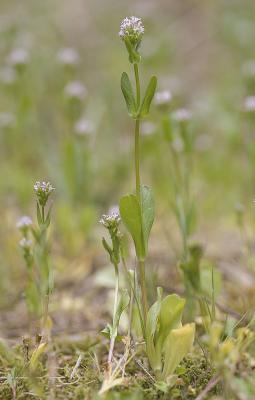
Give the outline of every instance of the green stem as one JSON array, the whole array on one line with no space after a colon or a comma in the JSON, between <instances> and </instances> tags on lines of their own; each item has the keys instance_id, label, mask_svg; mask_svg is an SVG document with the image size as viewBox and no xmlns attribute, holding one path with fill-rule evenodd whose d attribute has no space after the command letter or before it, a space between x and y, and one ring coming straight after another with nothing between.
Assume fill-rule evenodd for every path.
<instances>
[{"instance_id":1,"label":"green stem","mask_svg":"<svg viewBox=\"0 0 255 400\"><path fill-rule=\"evenodd\" d=\"M115 290L114 299L113 318L113 324L114 326L114 321L117 309L118 304L119 290L119 277L118 264L114 265L115 271ZM112 335L110 341L110 346L109 350L107 364L108 362L108 368L109 376L111 376L112 370L112 361L114 348L116 336L114 335Z\"/></svg>"},{"instance_id":2,"label":"green stem","mask_svg":"<svg viewBox=\"0 0 255 400\"><path fill-rule=\"evenodd\" d=\"M140 122L138 118L135 122L135 166L136 186L136 194L139 202L140 204L140 150L139 152L140 144Z\"/></svg>"},{"instance_id":3,"label":"green stem","mask_svg":"<svg viewBox=\"0 0 255 400\"><path fill-rule=\"evenodd\" d=\"M42 325L42 334L43 338L47 340L48 342L48 327L47 327L49 311L49 296L47 293L44 297L43 302L43 308Z\"/></svg>"},{"instance_id":4,"label":"green stem","mask_svg":"<svg viewBox=\"0 0 255 400\"><path fill-rule=\"evenodd\" d=\"M136 195L138 200L141 208L141 200L140 185L141 187L140 178L140 120L139 115L135 122L135 165L136 187ZM147 312L148 308L147 299L146 283L145 278L145 261L138 260L139 277L140 281L142 299L143 321L144 325L146 324ZM136 105L138 110L140 106L140 86L139 71L138 64L134 63L134 69L136 88Z\"/></svg>"},{"instance_id":5,"label":"green stem","mask_svg":"<svg viewBox=\"0 0 255 400\"><path fill-rule=\"evenodd\" d=\"M42 206L42 221L44 224L45 220L45 208L46 207Z\"/></svg>"},{"instance_id":6,"label":"green stem","mask_svg":"<svg viewBox=\"0 0 255 400\"><path fill-rule=\"evenodd\" d=\"M147 296L146 284L145 275L145 262L143 261L138 261L139 274L140 280L141 291L142 303L143 317L144 321L144 325L146 325L147 313L148 309Z\"/></svg>"},{"instance_id":7,"label":"green stem","mask_svg":"<svg viewBox=\"0 0 255 400\"><path fill-rule=\"evenodd\" d=\"M133 297L136 303L139 316L141 323L141 327L143 334L144 339L145 337L145 327L141 310L140 303L139 303L137 294L135 288L135 278L133 282L129 274L126 263L125 258L123 252L123 248L121 251L121 257L122 261L128 284L132 292Z\"/></svg>"},{"instance_id":8,"label":"green stem","mask_svg":"<svg viewBox=\"0 0 255 400\"><path fill-rule=\"evenodd\" d=\"M137 110L140 105L140 86L139 71L138 64L135 63L134 65L134 69L136 85L136 96L137 98L136 97Z\"/></svg>"}]
</instances>

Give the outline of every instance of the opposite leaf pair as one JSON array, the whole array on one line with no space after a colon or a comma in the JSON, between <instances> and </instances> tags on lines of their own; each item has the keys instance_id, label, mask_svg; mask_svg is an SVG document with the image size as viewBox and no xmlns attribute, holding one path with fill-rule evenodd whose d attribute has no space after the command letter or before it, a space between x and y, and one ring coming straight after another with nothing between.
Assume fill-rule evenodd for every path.
<instances>
[{"instance_id":1,"label":"opposite leaf pair","mask_svg":"<svg viewBox=\"0 0 255 400\"><path fill-rule=\"evenodd\" d=\"M144 98L142 104L140 105L137 104L134 96L131 83L127 73L123 71L121 79L121 88L127 107L129 115L134 119L139 119L144 117L149 114L150 106L155 93L156 88L157 84L157 79L155 76L151 77L150 81L146 90Z\"/></svg>"}]
</instances>

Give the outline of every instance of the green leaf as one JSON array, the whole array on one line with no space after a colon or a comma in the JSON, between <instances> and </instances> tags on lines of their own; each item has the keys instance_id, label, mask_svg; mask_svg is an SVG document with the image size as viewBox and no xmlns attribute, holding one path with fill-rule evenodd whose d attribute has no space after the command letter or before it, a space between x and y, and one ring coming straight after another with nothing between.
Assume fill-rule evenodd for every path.
<instances>
[{"instance_id":1,"label":"green leaf","mask_svg":"<svg viewBox=\"0 0 255 400\"><path fill-rule=\"evenodd\" d=\"M109 324L107 324L104 329L100 331L101 334L108 339L110 339L112 335L112 326Z\"/></svg>"},{"instance_id":2,"label":"green leaf","mask_svg":"<svg viewBox=\"0 0 255 400\"><path fill-rule=\"evenodd\" d=\"M164 349L164 343L171 329L181 328L181 320L183 311L185 304L185 299L182 298L175 294L165 296L161 304L159 325L159 329L157 341L156 346L156 351L161 354Z\"/></svg>"},{"instance_id":3,"label":"green leaf","mask_svg":"<svg viewBox=\"0 0 255 400\"><path fill-rule=\"evenodd\" d=\"M126 37L124 41L128 52L129 54L129 59L130 63L139 63L141 59L141 58L140 54L139 54L131 43L128 37Z\"/></svg>"},{"instance_id":4,"label":"green leaf","mask_svg":"<svg viewBox=\"0 0 255 400\"><path fill-rule=\"evenodd\" d=\"M138 258L144 258L144 248L142 232L142 222L141 211L139 203L137 197L133 194L123 196L120 200L119 207L121 217L124 224L131 235L135 244L136 252Z\"/></svg>"},{"instance_id":5,"label":"green leaf","mask_svg":"<svg viewBox=\"0 0 255 400\"><path fill-rule=\"evenodd\" d=\"M42 225L42 221L43 223L42 218L40 208L38 201L37 204L37 221L39 226Z\"/></svg>"},{"instance_id":6,"label":"green leaf","mask_svg":"<svg viewBox=\"0 0 255 400\"><path fill-rule=\"evenodd\" d=\"M203 261L200 269L201 281L201 285L203 293L204 293L210 297L211 297L213 292L216 298L220 293L222 285L222 278L221 273L219 270L215 269L213 265L207 261ZM213 283L212 280L212 269L213 271Z\"/></svg>"},{"instance_id":7,"label":"green leaf","mask_svg":"<svg viewBox=\"0 0 255 400\"><path fill-rule=\"evenodd\" d=\"M147 251L149 237L150 233L154 220L154 201L151 189L148 187L143 185L140 187L141 207L136 195L132 194L127 195L121 198L119 206L120 212L121 217L124 224L128 230L132 237L135 245L136 251L137 256L139 260L143 260L146 255Z\"/></svg>"},{"instance_id":8,"label":"green leaf","mask_svg":"<svg viewBox=\"0 0 255 400\"><path fill-rule=\"evenodd\" d=\"M103 246L108 253L111 258L112 256L112 249L103 236L102 241Z\"/></svg>"},{"instance_id":9,"label":"green leaf","mask_svg":"<svg viewBox=\"0 0 255 400\"><path fill-rule=\"evenodd\" d=\"M161 371L162 368L161 363L161 354L157 353L155 347L155 336L158 325L160 312L162 299L162 292L161 288L158 288L158 299L150 308L147 315L146 326L146 349L148 358L151 366L154 371Z\"/></svg>"},{"instance_id":10,"label":"green leaf","mask_svg":"<svg viewBox=\"0 0 255 400\"><path fill-rule=\"evenodd\" d=\"M137 112L136 108L136 104L133 92L131 83L129 78L126 72L123 72L121 78L121 88L127 107L129 115L134 118L136 116Z\"/></svg>"},{"instance_id":11,"label":"green leaf","mask_svg":"<svg viewBox=\"0 0 255 400\"><path fill-rule=\"evenodd\" d=\"M29 364L30 369L33 371L35 370L39 362L39 360L40 356L46 352L47 348L47 343L43 342L44 343L39 344L39 346L33 351Z\"/></svg>"},{"instance_id":12,"label":"green leaf","mask_svg":"<svg viewBox=\"0 0 255 400\"><path fill-rule=\"evenodd\" d=\"M127 307L129 303L130 299L127 290L121 290L120 293L117 307L116 312L113 318L112 336L118 337L117 336L120 318L123 312Z\"/></svg>"},{"instance_id":13,"label":"green leaf","mask_svg":"<svg viewBox=\"0 0 255 400\"><path fill-rule=\"evenodd\" d=\"M154 96L157 84L157 79L154 75L153 77L151 77L150 81L146 90L143 102L140 108L139 115L141 117L145 117L149 112L151 103Z\"/></svg>"},{"instance_id":14,"label":"green leaf","mask_svg":"<svg viewBox=\"0 0 255 400\"><path fill-rule=\"evenodd\" d=\"M171 375L173 374L179 364L186 355L190 350L192 346L194 341L195 331L195 324L193 323L191 324L187 324L180 328L171 330L166 340L165 351L165 361L163 370L162 377L165 380Z\"/></svg>"},{"instance_id":15,"label":"green leaf","mask_svg":"<svg viewBox=\"0 0 255 400\"><path fill-rule=\"evenodd\" d=\"M142 222L142 226L143 238L145 254L147 254L148 242L150 233L154 220L155 213L155 209L154 200L152 192L150 188L144 185L142 185L140 190L141 196L141 206Z\"/></svg>"}]
</instances>

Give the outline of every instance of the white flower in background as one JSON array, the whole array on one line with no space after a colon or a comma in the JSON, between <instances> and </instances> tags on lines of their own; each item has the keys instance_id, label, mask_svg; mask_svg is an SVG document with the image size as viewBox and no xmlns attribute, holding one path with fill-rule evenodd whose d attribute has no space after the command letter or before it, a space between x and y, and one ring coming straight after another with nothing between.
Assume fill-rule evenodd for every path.
<instances>
[{"instance_id":1,"label":"white flower in background","mask_svg":"<svg viewBox=\"0 0 255 400\"><path fill-rule=\"evenodd\" d=\"M16 48L18 49L14 49L9 55L7 59L7 60L10 65L16 66L20 66L25 65L29 62L29 54L27 50L23 48Z\"/></svg>"},{"instance_id":2,"label":"white flower in background","mask_svg":"<svg viewBox=\"0 0 255 400\"><path fill-rule=\"evenodd\" d=\"M28 216L22 216L18 221L16 225L19 230L26 230L30 227L31 227L33 223L32 224L32 219Z\"/></svg>"},{"instance_id":3,"label":"white flower in background","mask_svg":"<svg viewBox=\"0 0 255 400\"><path fill-rule=\"evenodd\" d=\"M12 113L6 112L1 112L0 115L0 128L7 128L13 126L15 122L15 117Z\"/></svg>"},{"instance_id":4,"label":"white flower in background","mask_svg":"<svg viewBox=\"0 0 255 400\"><path fill-rule=\"evenodd\" d=\"M74 128L75 133L78 135L84 136L89 135L94 131L94 126L92 122L91 121L84 118L82 118L78 120L75 125Z\"/></svg>"},{"instance_id":5,"label":"white flower in background","mask_svg":"<svg viewBox=\"0 0 255 400\"><path fill-rule=\"evenodd\" d=\"M174 118L178 121L181 122L185 122L189 121L192 117L192 113L188 110L184 108L183 108L176 110L174 114Z\"/></svg>"},{"instance_id":6,"label":"white flower in background","mask_svg":"<svg viewBox=\"0 0 255 400\"><path fill-rule=\"evenodd\" d=\"M155 104L159 106L166 105L170 103L172 99L172 95L170 91L168 90L162 90L164 91L159 91L155 93L155 99L154 97Z\"/></svg>"},{"instance_id":7,"label":"white flower in background","mask_svg":"<svg viewBox=\"0 0 255 400\"><path fill-rule=\"evenodd\" d=\"M136 16L132 16L130 17L126 17L121 23L120 28L119 35L122 40L125 40L125 37L129 39L131 44L135 45L139 43L141 40L144 33L144 27L141 18L135 17Z\"/></svg>"},{"instance_id":8,"label":"white flower in background","mask_svg":"<svg viewBox=\"0 0 255 400\"><path fill-rule=\"evenodd\" d=\"M14 68L9 66L6 66L0 70L0 79L2 83L6 85L10 85L14 83L16 80L17 76Z\"/></svg>"},{"instance_id":9,"label":"white flower in background","mask_svg":"<svg viewBox=\"0 0 255 400\"><path fill-rule=\"evenodd\" d=\"M248 77L254 77L255 75L255 60L250 60L246 62L245 62L242 67L242 71L243 75L247 76Z\"/></svg>"},{"instance_id":10,"label":"white flower in background","mask_svg":"<svg viewBox=\"0 0 255 400\"><path fill-rule=\"evenodd\" d=\"M245 111L250 112L251 112L255 111L255 96L249 96L245 99L244 106Z\"/></svg>"},{"instance_id":11,"label":"white flower in background","mask_svg":"<svg viewBox=\"0 0 255 400\"><path fill-rule=\"evenodd\" d=\"M66 48L60 49L57 55L57 58L60 63L64 65L71 66L76 65L79 63L80 59L78 52L73 48L68 48L70 47Z\"/></svg>"},{"instance_id":12,"label":"white flower in background","mask_svg":"<svg viewBox=\"0 0 255 400\"><path fill-rule=\"evenodd\" d=\"M42 181L44 182L37 181L34 185L34 191L37 196L39 202L41 206L45 206L47 202L49 197L51 194L55 189L51 184L52 183L48 182Z\"/></svg>"},{"instance_id":13,"label":"white flower in background","mask_svg":"<svg viewBox=\"0 0 255 400\"><path fill-rule=\"evenodd\" d=\"M28 239L24 237L20 240L19 244L22 249L26 250L30 250L32 246L32 240Z\"/></svg>"},{"instance_id":14,"label":"white flower in background","mask_svg":"<svg viewBox=\"0 0 255 400\"><path fill-rule=\"evenodd\" d=\"M150 122L143 122L141 125L141 135L146 136L150 136L154 134L156 130L156 128L154 124Z\"/></svg>"},{"instance_id":15,"label":"white flower in background","mask_svg":"<svg viewBox=\"0 0 255 400\"><path fill-rule=\"evenodd\" d=\"M87 94L87 90L83 83L79 81L71 81L73 82L69 82L65 87L64 91L67 97L73 99L84 100Z\"/></svg>"}]
</instances>

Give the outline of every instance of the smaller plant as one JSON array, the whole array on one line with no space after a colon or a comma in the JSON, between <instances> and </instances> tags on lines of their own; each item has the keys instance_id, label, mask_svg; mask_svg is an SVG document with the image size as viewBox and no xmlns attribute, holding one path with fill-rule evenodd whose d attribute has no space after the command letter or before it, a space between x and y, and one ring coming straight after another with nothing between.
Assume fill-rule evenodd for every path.
<instances>
[{"instance_id":1,"label":"smaller plant","mask_svg":"<svg viewBox=\"0 0 255 400\"><path fill-rule=\"evenodd\" d=\"M100 221L103 226L108 230L111 240L111 244L108 243L104 237L102 240L103 246L109 255L111 263L114 267L115 275L115 292L114 299L113 314L112 325L108 324L106 328L103 330L103 334L110 338L110 345L108 357L108 365L109 375L111 375L113 353L115 341L118 335L118 330L120 318L123 312L129 304L129 298L128 294L126 290L120 290L119 283L119 265L121 257L121 234L119 230L119 224L121 220L118 213L115 212L109 215L103 215Z\"/></svg>"},{"instance_id":2,"label":"smaller plant","mask_svg":"<svg viewBox=\"0 0 255 400\"><path fill-rule=\"evenodd\" d=\"M23 216L17 223L17 227L20 231L23 236L19 243L20 247L21 247L27 270L27 283L25 292L27 305L28 310L30 314L40 316L40 299L38 289L38 285L36 273L34 266L33 246L33 242L31 236L32 232L31 231L33 223L31 218L28 216Z\"/></svg>"},{"instance_id":3,"label":"smaller plant","mask_svg":"<svg viewBox=\"0 0 255 400\"><path fill-rule=\"evenodd\" d=\"M182 326L182 315L185 304L185 300L174 294L166 296L164 299L162 296L162 289L158 287L158 299L151 307L148 313L146 327L146 348L149 361L152 368L158 381L168 382L174 373L178 365L190 350L193 344L195 333L195 324L193 323Z\"/></svg>"},{"instance_id":4,"label":"smaller plant","mask_svg":"<svg viewBox=\"0 0 255 400\"><path fill-rule=\"evenodd\" d=\"M47 209L49 197L55 189L49 182L36 182L34 186L34 190L37 200L37 227L33 226L31 218L26 216L22 217L16 225L23 235L20 244L23 252L23 256L27 267L28 276L28 280L26 292L26 298L29 312L36 315L40 319L41 335L46 337L51 324L48 313L49 301L49 297L53 288L53 271L49 255L48 230L51 220L51 206Z\"/></svg>"}]
</instances>

